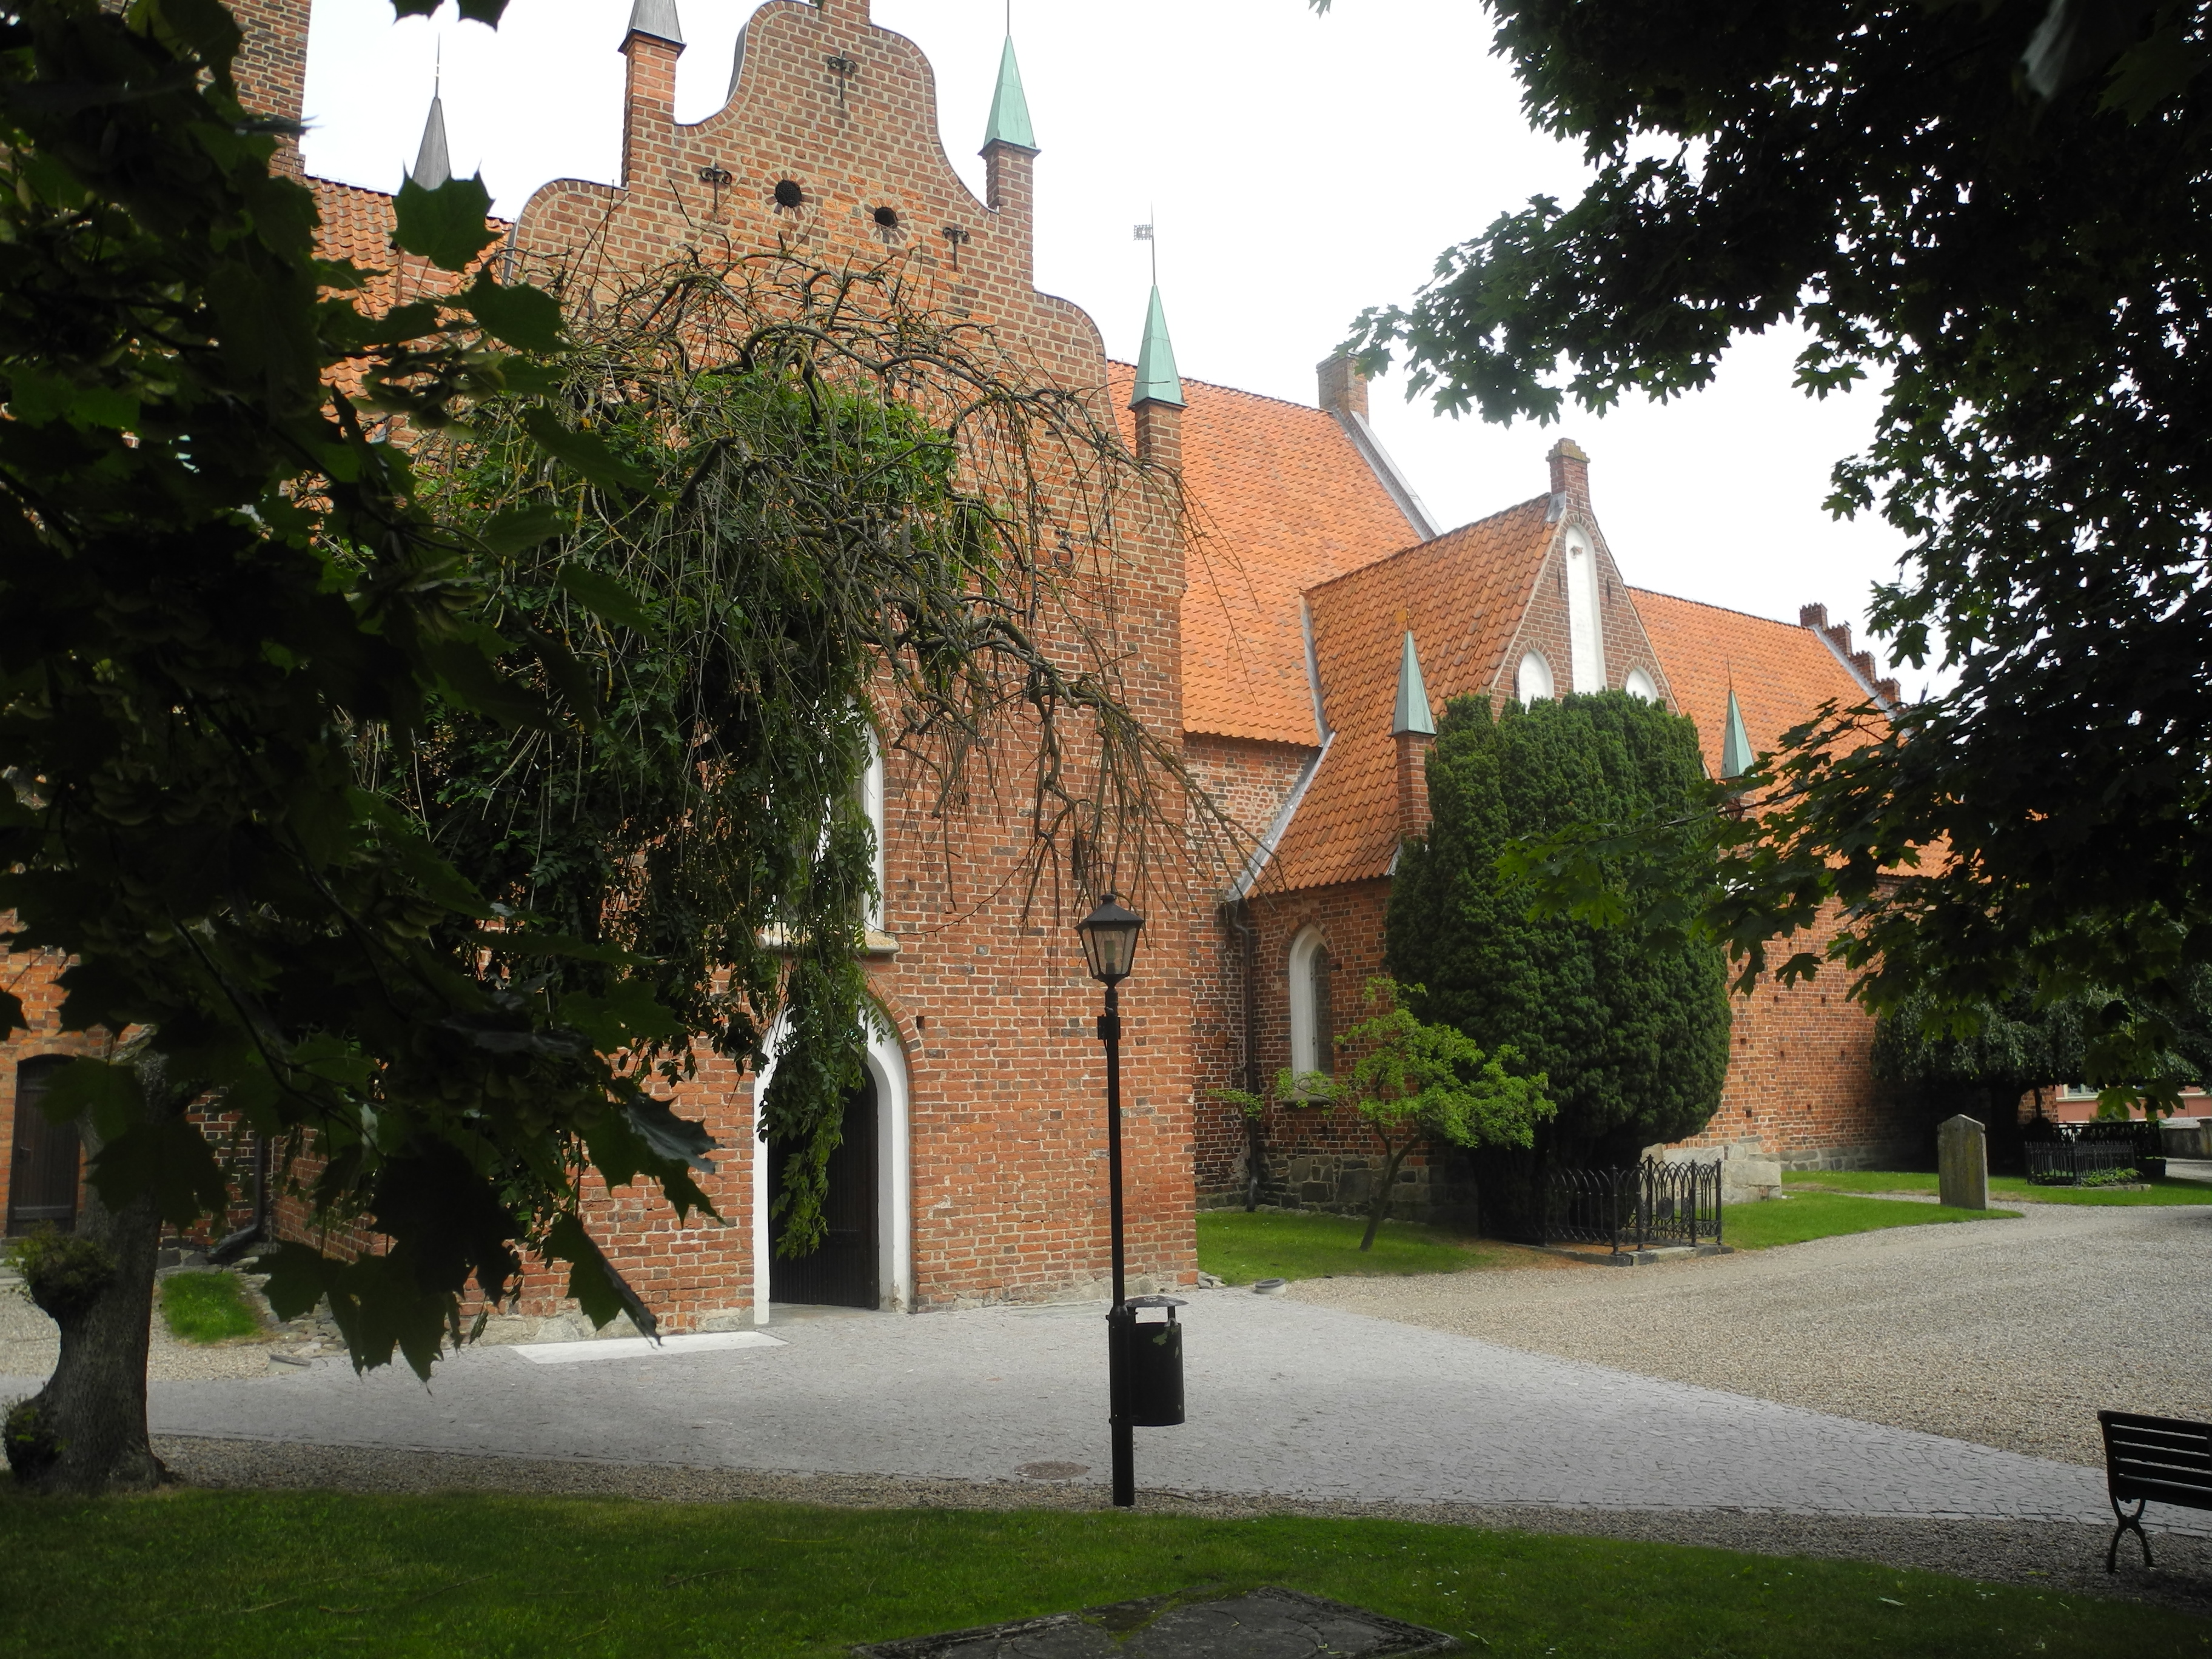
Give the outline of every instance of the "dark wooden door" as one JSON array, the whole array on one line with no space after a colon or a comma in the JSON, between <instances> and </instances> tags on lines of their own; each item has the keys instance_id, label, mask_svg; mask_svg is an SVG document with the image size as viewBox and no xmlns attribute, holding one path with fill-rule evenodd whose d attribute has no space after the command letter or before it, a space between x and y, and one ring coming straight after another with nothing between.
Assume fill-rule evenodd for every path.
<instances>
[{"instance_id":1,"label":"dark wooden door","mask_svg":"<svg viewBox=\"0 0 2212 1659\"><path fill-rule=\"evenodd\" d=\"M872 1079L848 1098L842 1121L842 1141L829 1161L824 1212L829 1230L821 1245L809 1255L791 1259L775 1254L770 1265L770 1300L787 1304L876 1309L880 1306L878 1218L878 1097ZM787 1146L772 1143L768 1148L771 1206L780 1198Z\"/></svg>"},{"instance_id":2,"label":"dark wooden door","mask_svg":"<svg viewBox=\"0 0 2212 1659\"><path fill-rule=\"evenodd\" d=\"M17 1067L7 1224L8 1235L16 1236L48 1224L65 1231L73 1228L76 1209L81 1140L74 1124L55 1125L39 1109L54 1072L66 1062L66 1057L51 1056L27 1060Z\"/></svg>"}]
</instances>

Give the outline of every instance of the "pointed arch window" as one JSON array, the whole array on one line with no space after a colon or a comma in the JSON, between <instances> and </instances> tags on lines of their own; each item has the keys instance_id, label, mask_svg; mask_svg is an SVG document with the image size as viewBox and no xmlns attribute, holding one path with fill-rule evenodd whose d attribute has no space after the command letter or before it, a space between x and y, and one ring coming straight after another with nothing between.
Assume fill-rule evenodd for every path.
<instances>
[{"instance_id":1,"label":"pointed arch window","mask_svg":"<svg viewBox=\"0 0 2212 1659\"><path fill-rule=\"evenodd\" d=\"M1606 674L1598 593L1598 575L1594 550L1579 531L1569 532L1565 550L1572 690L1579 694L1605 690Z\"/></svg>"},{"instance_id":2,"label":"pointed arch window","mask_svg":"<svg viewBox=\"0 0 2212 1659\"><path fill-rule=\"evenodd\" d=\"M1516 678L1516 697L1525 708L1536 702L1553 696L1553 678L1550 665L1540 652L1532 650L1525 654L1519 664Z\"/></svg>"},{"instance_id":3,"label":"pointed arch window","mask_svg":"<svg viewBox=\"0 0 2212 1659\"><path fill-rule=\"evenodd\" d=\"M860 781L861 804L870 823L873 842L872 866L873 889L866 902L866 927L875 933L884 931L886 878L885 770L883 751L872 727L867 733L867 759Z\"/></svg>"},{"instance_id":4,"label":"pointed arch window","mask_svg":"<svg viewBox=\"0 0 2212 1659\"><path fill-rule=\"evenodd\" d=\"M1624 684L1624 689L1631 695L1648 702L1656 703L1660 700L1656 683L1645 671L1639 667L1629 671Z\"/></svg>"},{"instance_id":5,"label":"pointed arch window","mask_svg":"<svg viewBox=\"0 0 2212 1659\"><path fill-rule=\"evenodd\" d=\"M1334 1076L1333 984L1334 963L1325 937L1317 927L1307 927L1294 939L1289 956L1291 1048L1291 1068L1297 1075L1318 1073L1324 1077Z\"/></svg>"}]
</instances>

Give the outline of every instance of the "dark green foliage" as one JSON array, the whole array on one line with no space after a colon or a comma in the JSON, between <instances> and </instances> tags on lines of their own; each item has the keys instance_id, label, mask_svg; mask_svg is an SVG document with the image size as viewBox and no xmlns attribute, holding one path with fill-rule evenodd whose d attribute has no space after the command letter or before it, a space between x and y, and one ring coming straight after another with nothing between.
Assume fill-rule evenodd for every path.
<instances>
[{"instance_id":1,"label":"dark green foliage","mask_svg":"<svg viewBox=\"0 0 2212 1659\"><path fill-rule=\"evenodd\" d=\"M59 1318L89 1304L106 1289L118 1271L114 1256L94 1240L61 1233L49 1225L10 1243L4 1258L20 1276L33 1303L52 1317Z\"/></svg>"},{"instance_id":2,"label":"dark green foliage","mask_svg":"<svg viewBox=\"0 0 2212 1659\"><path fill-rule=\"evenodd\" d=\"M1594 819L1634 819L1687 805L1702 781L1692 724L1619 691L1491 711L1487 698L1453 700L1426 764L1433 827L1403 849L1389 909L1387 965L1395 977L1426 986L1417 1007L1424 1018L1455 1024L1487 1050L1511 1047L1528 1071L1543 1073L1559 1116L1538 1132L1540 1143L1575 1162L1628 1159L1645 1145L1694 1133L1716 1109L1726 1070L1730 1018L1721 951L1709 942L1661 939L1562 919L1530 919L1530 886L1498 871L1496 862L1516 839ZM1692 886L1697 875L1695 830L1683 830L1681 881Z\"/></svg>"},{"instance_id":3,"label":"dark green foliage","mask_svg":"<svg viewBox=\"0 0 2212 1659\"><path fill-rule=\"evenodd\" d=\"M1911 541L1901 579L1878 591L1870 617L1905 661L1945 653L1956 689L1887 724L1839 714L1844 733L1794 732L1769 774L1785 786L1739 825L1707 921L1758 972L1769 945L1842 901L1849 924L1832 948L1877 1011L1920 992L1966 1015L2025 986L2045 1000L2106 987L2127 994L2136 1017L2092 1042L2088 1080L2124 1084L2170 1042L2185 964L2212 961L2212 899L2202 831L2212 799L2212 594L2206 566L2212 480L2212 99L2204 0L2043 1L1490 0L1533 125L1583 145L1596 174L1577 202L1538 198L1443 256L1435 282L1408 307L1370 312L1356 331L1371 362L1398 352L1443 406L1501 420L1695 390L1740 335L1791 323L1809 331L1798 380L1813 395L1867 379L1882 388L1873 445L1835 469L1835 511L1878 511ZM1783 966L1792 977L1818 966L1802 952Z\"/></svg>"},{"instance_id":4,"label":"dark green foliage","mask_svg":"<svg viewBox=\"0 0 2212 1659\"><path fill-rule=\"evenodd\" d=\"M2026 992L1981 1008L1973 1018L1960 1018L1925 995L1909 997L1880 1020L1872 1055L1877 1076L1911 1091L1939 1117L1969 1109L1991 1127L1993 1156L2001 1146L2008 1159L2018 1139L2017 1103L2032 1091L2051 1091L2087 1079L2099 1031L2126 1027L2140 1018L2124 999L2092 992L2039 1005ZM2199 969L2185 976L2191 989L2175 1012L2174 1046L2100 1102L2100 1116L2124 1116L2139 1092L2170 1099L2186 1086L2212 1077L2212 970Z\"/></svg>"}]
</instances>

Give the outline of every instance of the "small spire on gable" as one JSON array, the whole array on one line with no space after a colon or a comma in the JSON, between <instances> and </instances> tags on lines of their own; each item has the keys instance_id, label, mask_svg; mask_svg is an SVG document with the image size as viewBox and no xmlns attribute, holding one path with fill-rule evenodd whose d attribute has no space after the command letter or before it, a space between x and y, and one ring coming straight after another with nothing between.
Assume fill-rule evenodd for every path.
<instances>
[{"instance_id":1,"label":"small spire on gable","mask_svg":"<svg viewBox=\"0 0 2212 1659\"><path fill-rule=\"evenodd\" d=\"M665 41L680 47L684 44L680 27L676 0L635 0L625 36L642 35Z\"/></svg>"},{"instance_id":2,"label":"small spire on gable","mask_svg":"<svg viewBox=\"0 0 2212 1659\"><path fill-rule=\"evenodd\" d=\"M1729 693L1721 761L1721 774L1724 781L1741 776L1752 769L1755 757L1749 740L1735 693L1731 686Z\"/></svg>"},{"instance_id":3,"label":"small spire on gable","mask_svg":"<svg viewBox=\"0 0 2212 1659\"><path fill-rule=\"evenodd\" d=\"M1181 408L1186 404L1158 283L1153 283L1130 407L1153 401Z\"/></svg>"},{"instance_id":4,"label":"small spire on gable","mask_svg":"<svg viewBox=\"0 0 2212 1659\"><path fill-rule=\"evenodd\" d=\"M416 161L407 176L419 187L435 191L449 181L453 175L441 92L434 90Z\"/></svg>"},{"instance_id":5,"label":"small spire on gable","mask_svg":"<svg viewBox=\"0 0 2212 1659\"><path fill-rule=\"evenodd\" d=\"M1035 152L1037 148L1012 40L1009 32L1006 40L987 131L986 146L1001 143Z\"/></svg>"},{"instance_id":6,"label":"small spire on gable","mask_svg":"<svg viewBox=\"0 0 2212 1659\"><path fill-rule=\"evenodd\" d=\"M1436 729L1418 657L1413 633L1408 628L1404 635L1398 692L1392 731L1394 736L1407 734L1435 735Z\"/></svg>"}]
</instances>

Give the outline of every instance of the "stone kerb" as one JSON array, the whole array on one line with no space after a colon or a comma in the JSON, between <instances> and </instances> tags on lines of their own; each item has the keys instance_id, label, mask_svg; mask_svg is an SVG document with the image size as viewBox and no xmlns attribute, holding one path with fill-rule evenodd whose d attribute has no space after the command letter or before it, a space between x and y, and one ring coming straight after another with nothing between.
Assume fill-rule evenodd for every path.
<instances>
[{"instance_id":1,"label":"stone kerb","mask_svg":"<svg viewBox=\"0 0 2212 1659\"><path fill-rule=\"evenodd\" d=\"M1943 1206L1973 1210L1988 1209L1988 1175L1985 1127L1980 1121L1961 1115L1945 1121L1938 1128L1939 1197Z\"/></svg>"}]
</instances>

